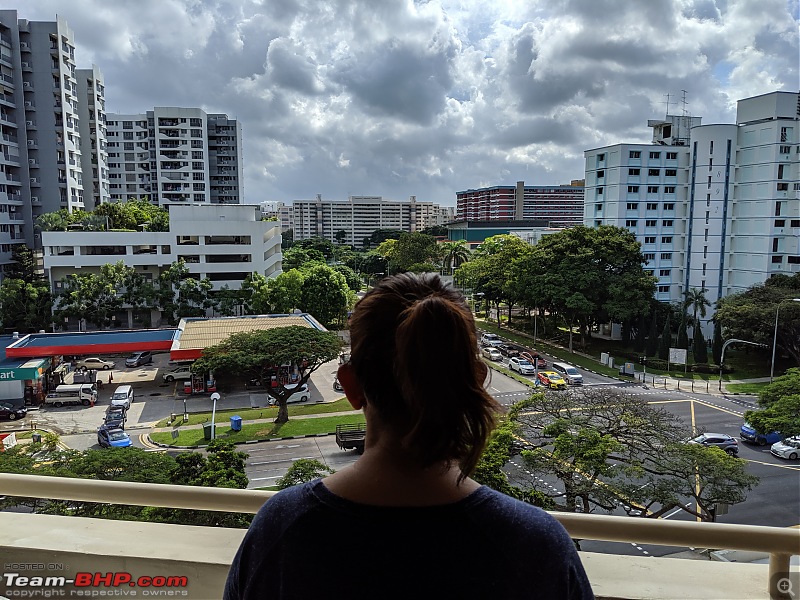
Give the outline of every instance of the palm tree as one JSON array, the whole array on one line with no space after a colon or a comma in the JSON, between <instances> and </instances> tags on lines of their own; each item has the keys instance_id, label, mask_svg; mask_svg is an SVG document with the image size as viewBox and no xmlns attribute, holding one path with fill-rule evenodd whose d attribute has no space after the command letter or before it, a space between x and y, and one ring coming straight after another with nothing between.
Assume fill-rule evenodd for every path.
<instances>
[{"instance_id":1,"label":"palm tree","mask_svg":"<svg viewBox=\"0 0 800 600\"><path fill-rule=\"evenodd\" d=\"M443 263L443 271L451 275L453 271L464 262L468 261L471 253L463 241L447 241L440 244L440 250Z\"/></svg>"},{"instance_id":2,"label":"palm tree","mask_svg":"<svg viewBox=\"0 0 800 600\"><path fill-rule=\"evenodd\" d=\"M705 296L706 289L692 288L684 293L684 310L691 307L693 314L691 324L696 328L698 324L697 316L699 312L701 318L706 317L706 307L710 307L712 305Z\"/></svg>"}]
</instances>

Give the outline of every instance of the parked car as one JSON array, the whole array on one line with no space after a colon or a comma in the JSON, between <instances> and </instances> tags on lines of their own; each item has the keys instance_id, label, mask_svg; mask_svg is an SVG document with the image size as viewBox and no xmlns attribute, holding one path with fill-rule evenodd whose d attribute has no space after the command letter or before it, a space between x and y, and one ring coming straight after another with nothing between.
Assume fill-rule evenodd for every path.
<instances>
[{"instance_id":1,"label":"parked car","mask_svg":"<svg viewBox=\"0 0 800 600\"><path fill-rule=\"evenodd\" d=\"M97 434L98 444L102 447L110 448L111 447L130 447L132 444L130 437L126 432L121 429L115 428L109 428L105 426L102 426L98 429Z\"/></svg>"},{"instance_id":2,"label":"parked car","mask_svg":"<svg viewBox=\"0 0 800 600\"><path fill-rule=\"evenodd\" d=\"M502 355L498 349L492 346L488 346L481 349L482 356L490 360L497 361L502 361Z\"/></svg>"},{"instance_id":3,"label":"parked car","mask_svg":"<svg viewBox=\"0 0 800 600\"><path fill-rule=\"evenodd\" d=\"M482 347L489 346L496 346L503 343L502 339L496 334L490 333L484 333L481 337L480 343Z\"/></svg>"},{"instance_id":4,"label":"parked car","mask_svg":"<svg viewBox=\"0 0 800 600\"><path fill-rule=\"evenodd\" d=\"M333 385L333 389L338 392L343 392L344 390L341 384L338 379L338 376L334 378Z\"/></svg>"},{"instance_id":5,"label":"parked car","mask_svg":"<svg viewBox=\"0 0 800 600\"><path fill-rule=\"evenodd\" d=\"M297 384L291 384L284 386L290 390L295 390L287 400L287 403L301 402L305 402L309 399L310 395L310 391L307 384L303 384L298 387Z\"/></svg>"},{"instance_id":6,"label":"parked car","mask_svg":"<svg viewBox=\"0 0 800 600\"><path fill-rule=\"evenodd\" d=\"M98 357L86 357L78 360L76 363L76 369L85 369L106 370L113 369L116 363L110 360L105 360Z\"/></svg>"},{"instance_id":7,"label":"parked car","mask_svg":"<svg viewBox=\"0 0 800 600\"><path fill-rule=\"evenodd\" d=\"M519 356L523 349L519 347L512 344L508 344L504 343L496 346L499 351L502 355L506 357L511 358L515 356Z\"/></svg>"},{"instance_id":8,"label":"parked car","mask_svg":"<svg viewBox=\"0 0 800 600\"><path fill-rule=\"evenodd\" d=\"M113 406L123 406L125 410L129 409L134 400L135 396L132 386L127 384L124 384L117 387L111 396L110 403Z\"/></svg>"},{"instance_id":9,"label":"parked car","mask_svg":"<svg viewBox=\"0 0 800 600\"><path fill-rule=\"evenodd\" d=\"M27 410L24 406L22 407L16 407L9 403L3 402L0 405L0 418L6 419L13 420L24 418L27 414Z\"/></svg>"},{"instance_id":10,"label":"parked car","mask_svg":"<svg viewBox=\"0 0 800 600\"><path fill-rule=\"evenodd\" d=\"M162 374L162 378L165 382L170 383L176 380L191 380L192 376L191 367L189 366L179 366L168 371Z\"/></svg>"},{"instance_id":11,"label":"parked car","mask_svg":"<svg viewBox=\"0 0 800 600\"><path fill-rule=\"evenodd\" d=\"M110 405L107 409L104 417L104 421L103 425L109 428L114 428L125 429L125 423L127 420L127 411L123 405Z\"/></svg>"},{"instance_id":12,"label":"parked car","mask_svg":"<svg viewBox=\"0 0 800 600\"><path fill-rule=\"evenodd\" d=\"M551 389L567 389L567 382L555 371L540 371L538 374L538 378L541 383Z\"/></svg>"},{"instance_id":13,"label":"parked car","mask_svg":"<svg viewBox=\"0 0 800 600\"><path fill-rule=\"evenodd\" d=\"M773 431L766 434L759 434L749 423L745 422L740 429L740 437L743 441L757 444L761 446L770 445L783 440L785 436L778 432Z\"/></svg>"},{"instance_id":14,"label":"parked car","mask_svg":"<svg viewBox=\"0 0 800 600\"><path fill-rule=\"evenodd\" d=\"M795 460L800 456L800 436L793 436L772 444L770 453L780 458Z\"/></svg>"},{"instance_id":15,"label":"parked car","mask_svg":"<svg viewBox=\"0 0 800 600\"><path fill-rule=\"evenodd\" d=\"M719 433L705 433L687 441L691 444L700 444L706 446L714 446L723 450L731 456L737 456L739 451L738 441L730 435Z\"/></svg>"},{"instance_id":16,"label":"parked car","mask_svg":"<svg viewBox=\"0 0 800 600\"><path fill-rule=\"evenodd\" d=\"M140 366L146 364L152 363L153 359L151 351L140 351L134 353L125 360L126 367L135 367Z\"/></svg>"},{"instance_id":17,"label":"parked car","mask_svg":"<svg viewBox=\"0 0 800 600\"><path fill-rule=\"evenodd\" d=\"M519 372L520 374L529 375L534 374L535 370L534 366L526 359L519 357L512 357L509 361L508 365L511 370Z\"/></svg>"}]
</instances>

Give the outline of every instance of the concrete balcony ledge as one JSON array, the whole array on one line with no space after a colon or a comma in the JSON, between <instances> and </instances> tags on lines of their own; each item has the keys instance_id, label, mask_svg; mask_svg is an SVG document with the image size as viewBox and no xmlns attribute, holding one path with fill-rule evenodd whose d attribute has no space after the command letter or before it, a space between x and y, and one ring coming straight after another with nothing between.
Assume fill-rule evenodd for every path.
<instances>
[{"instance_id":1,"label":"concrete balcony ledge","mask_svg":"<svg viewBox=\"0 0 800 600\"><path fill-rule=\"evenodd\" d=\"M0 556L4 573L16 572L23 576L38 576L74 578L76 573L130 573L134 580L140 577L186 577L185 597L201 599L220 598L230 564L246 530L32 514L0 513ZM623 556L581 552L581 557L597 599L647 599L656 600L725 598L729 600L752 600L769 597L765 586L769 566L699 560ZM8 569L8 563L34 565L42 568L24 569Z\"/></svg>"}]
</instances>

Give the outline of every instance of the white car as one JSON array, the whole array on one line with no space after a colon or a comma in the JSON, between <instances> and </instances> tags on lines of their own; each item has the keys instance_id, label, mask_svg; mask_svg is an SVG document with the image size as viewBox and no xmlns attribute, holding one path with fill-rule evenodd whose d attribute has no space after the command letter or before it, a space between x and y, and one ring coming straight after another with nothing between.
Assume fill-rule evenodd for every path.
<instances>
[{"instance_id":1,"label":"white car","mask_svg":"<svg viewBox=\"0 0 800 600\"><path fill-rule=\"evenodd\" d=\"M176 380L191 380L192 376L191 367L189 366L179 366L168 371L163 374L162 378L165 382L170 383Z\"/></svg>"},{"instance_id":2,"label":"white car","mask_svg":"<svg viewBox=\"0 0 800 600\"><path fill-rule=\"evenodd\" d=\"M303 384L298 387L297 384L291 384L284 386L289 390L295 390L287 400L287 403L301 402L305 402L309 399L310 395L310 391L307 384Z\"/></svg>"},{"instance_id":3,"label":"white car","mask_svg":"<svg viewBox=\"0 0 800 600\"><path fill-rule=\"evenodd\" d=\"M490 360L495 361L502 361L502 355L498 349L492 346L488 346L481 349L482 356Z\"/></svg>"},{"instance_id":4,"label":"white car","mask_svg":"<svg viewBox=\"0 0 800 600\"><path fill-rule=\"evenodd\" d=\"M489 333L484 333L481 337L480 343L482 347L491 346L493 347L503 343L501 338L497 334Z\"/></svg>"},{"instance_id":5,"label":"white car","mask_svg":"<svg viewBox=\"0 0 800 600\"><path fill-rule=\"evenodd\" d=\"M772 444L771 449L771 454L784 459L796 460L800 455L800 436L793 436Z\"/></svg>"},{"instance_id":6,"label":"white car","mask_svg":"<svg viewBox=\"0 0 800 600\"><path fill-rule=\"evenodd\" d=\"M518 357L512 357L509 361L508 365L511 370L516 371L522 374L527 375L533 375L535 371L534 365L526 359Z\"/></svg>"},{"instance_id":7,"label":"white car","mask_svg":"<svg viewBox=\"0 0 800 600\"><path fill-rule=\"evenodd\" d=\"M104 360L97 357L88 357L80 359L76 362L76 369L84 369L107 370L115 368L115 362L108 360Z\"/></svg>"}]
</instances>

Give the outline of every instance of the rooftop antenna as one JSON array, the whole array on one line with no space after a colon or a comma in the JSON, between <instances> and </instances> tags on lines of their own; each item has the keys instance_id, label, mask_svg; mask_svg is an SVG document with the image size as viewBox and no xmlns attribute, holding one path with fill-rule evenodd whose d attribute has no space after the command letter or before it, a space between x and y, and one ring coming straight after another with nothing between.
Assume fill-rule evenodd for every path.
<instances>
[{"instance_id":1,"label":"rooftop antenna","mask_svg":"<svg viewBox=\"0 0 800 600\"><path fill-rule=\"evenodd\" d=\"M667 93L666 95L665 93L666 99L666 103L665 101L666 106L665 115L665 120L668 118L669 114L669 110L671 94Z\"/></svg>"},{"instance_id":2,"label":"rooftop antenna","mask_svg":"<svg viewBox=\"0 0 800 600\"><path fill-rule=\"evenodd\" d=\"M682 113L681 118L679 122L685 125L687 130L687 139L688 137L688 132L689 128L687 120L687 111L686 106L687 108L686 96L687 92L686 90L682 90L681 106L682 104ZM680 124L679 126L679 132L678 139L681 139L680 132Z\"/></svg>"}]
</instances>

